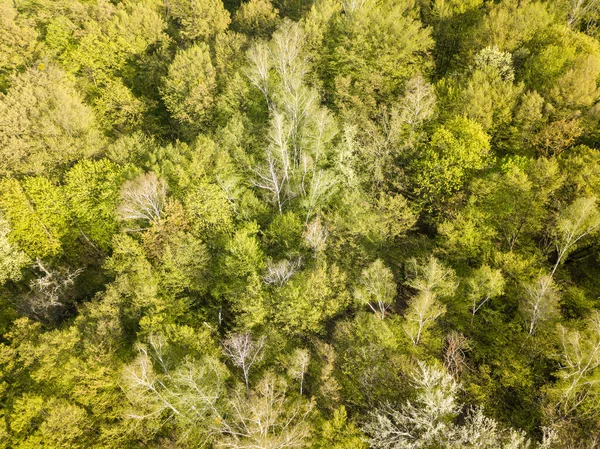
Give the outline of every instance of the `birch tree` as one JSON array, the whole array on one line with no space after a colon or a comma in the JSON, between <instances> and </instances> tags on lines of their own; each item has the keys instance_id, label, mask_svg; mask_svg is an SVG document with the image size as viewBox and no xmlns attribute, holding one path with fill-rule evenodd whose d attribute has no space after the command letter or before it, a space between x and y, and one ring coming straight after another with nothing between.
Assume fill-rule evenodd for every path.
<instances>
[{"instance_id":1,"label":"birch tree","mask_svg":"<svg viewBox=\"0 0 600 449\"><path fill-rule=\"evenodd\" d=\"M133 180L126 182L121 189L121 203L118 209L119 216L123 220L141 220L150 223L161 218L162 211L164 207L166 199L167 186L165 181L152 172L150 172L139 176Z\"/></svg>"},{"instance_id":2,"label":"birch tree","mask_svg":"<svg viewBox=\"0 0 600 449\"><path fill-rule=\"evenodd\" d=\"M222 436L216 443L216 448L231 449L299 449L307 446L310 433L308 419L312 410L312 404L302 399L294 400L288 394L285 380L271 373L267 373L259 383L256 388L247 394L243 393L238 390L228 402L228 412L220 418L220 431Z\"/></svg>"},{"instance_id":3,"label":"birch tree","mask_svg":"<svg viewBox=\"0 0 600 449\"><path fill-rule=\"evenodd\" d=\"M493 270L488 265L484 265L476 270L468 280L467 283L471 305L470 310L473 316L492 298L499 296L503 293L505 281L500 270Z\"/></svg>"},{"instance_id":4,"label":"birch tree","mask_svg":"<svg viewBox=\"0 0 600 449\"><path fill-rule=\"evenodd\" d=\"M223 343L223 348L224 352L231 361L233 365L241 369L247 391L249 389L249 381L250 371L254 365L262 360L265 340L264 336L255 341L249 332L241 334L237 334L230 337Z\"/></svg>"},{"instance_id":5,"label":"birch tree","mask_svg":"<svg viewBox=\"0 0 600 449\"><path fill-rule=\"evenodd\" d=\"M502 428L496 421L485 416L482 409L473 409L467 412L461 423L457 419L463 408L457 401L460 385L443 369L420 362L418 366L411 375L411 382L416 391L415 400L406 402L399 407L388 405L370 413L370 418L364 429L370 437L369 442L373 449L424 449L428 448L453 449L529 449L531 444L522 432Z\"/></svg>"},{"instance_id":6,"label":"birch tree","mask_svg":"<svg viewBox=\"0 0 600 449\"><path fill-rule=\"evenodd\" d=\"M307 349L303 348L297 348L292 355L289 371L290 376L294 379L299 381L299 391L301 396L303 393L303 389L304 381L308 368L310 361L310 353Z\"/></svg>"},{"instance_id":7,"label":"birch tree","mask_svg":"<svg viewBox=\"0 0 600 449\"><path fill-rule=\"evenodd\" d=\"M124 368L122 376L122 387L130 403L125 417L135 422L152 424L144 429L145 434L150 428L157 432L166 425L174 425L176 430L176 440L180 442L209 440L215 432L213 423L218 416L217 403L223 394L224 382L226 375L225 367L217 360L208 356L198 360L188 357L176 365L169 359L167 345L163 337L151 336L147 345L138 345L138 354L135 360Z\"/></svg>"},{"instance_id":8,"label":"birch tree","mask_svg":"<svg viewBox=\"0 0 600 449\"><path fill-rule=\"evenodd\" d=\"M414 345L418 345L425 331L429 329L436 319L444 314L446 310L445 306L438 301L438 296L447 296L454 293L456 286L454 270L444 267L435 257L431 256L423 262L412 258L407 264L407 273L409 278L406 284L417 290L417 294L408 301L408 307L405 313L404 329Z\"/></svg>"},{"instance_id":9,"label":"birch tree","mask_svg":"<svg viewBox=\"0 0 600 449\"><path fill-rule=\"evenodd\" d=\"M593 413L598 411L597 405L600 398L600 390L598 389L600 361L600 313L596 311L587 319L585 327L581 330L570 330L561 325L558 328L561 343L560 368L556 374L560 380L551 390L553 396L560 415L567 416L578 411L588 410ZM592 404L592 409L582 408L584 403Z\"/></svg>"},{"instance_id":10,"label":"birch tree","mask_svg":"<svg viewBox=\"0 0 600 449\"><path fill-rule=\"evenodd\" d=\"M355 296L362 304L366 304L380 319L384 319L387 311L393 303L396 293L396 286L392 272L380 259L378 259L368 266L363 272L358 286L355 290Z\"/></svg>"},{"instance_id":11,"label":"birch tree","mask_svg":"<svg viewBox=\"0 0 600 449\"><path fill-rule=\"evenodd\" d=\"M577 199L558 214L552 235L557 253L557 259L550 275L553 276L560 264L564 262L565 258L573 251L583 238L597 231L600 227L600 213L597 208L595 196Z\"/></svg>"},{"instance_id":12,"label":"birch tree","mask_svg":"<svg viewBox=\"0 0 600 449\"><path fill-rule=\"evenodd\" d=\"M533 335L542 323L554 317L558 314L558 305L559 293L550 275L542 275L533 282L524 285L524 295L521 304L521 310L527 324L527 330L529 335Z\"/></svg>"}]
</instances>

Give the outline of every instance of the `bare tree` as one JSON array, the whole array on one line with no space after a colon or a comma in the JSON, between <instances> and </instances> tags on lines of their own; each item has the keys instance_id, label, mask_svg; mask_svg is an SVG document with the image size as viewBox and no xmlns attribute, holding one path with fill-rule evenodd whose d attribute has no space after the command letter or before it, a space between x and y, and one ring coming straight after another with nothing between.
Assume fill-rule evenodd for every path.
<instances>
[{"instance_id":1,"label":"bare tree","mask_svg":"<svg viewBox=\"0 0 600 449\"><path fill-rule=\"evenodd\" d=\"M587 198L580 198L576 200L559 213L553 232L553 237L557 253L557 259L550 276L553 276L559 265L563 262L565 257L573 250L580 240L600 229L600 213L596 206L596 197L589 197Z\"/></svg>"},{"instance_id":2,"label":"bare tree","mask_svg":"<svg viewBox=\"0 0 600 449\"><path fill-rule=\"evenodd\" d=\"M303 234L304 241L306 245L312 249L314 254L314 258L316 259L319 253L325 250L326 246L326 242L329 234L327 229L322 223L321 218L318 216L314 219L307 225L305 230Z\"/></svg>"},{"instance_id":3,"label":"bare tree","mask_svg":"<svg viewBox=\"0 0 600 449\"><path fill-rule=\"evenodd\" d=\"M307 446L310 433L310 427L307 421L312 409L312 403L308 403L302 399L294 401L287 397L287 386L283 379L269 372L260 382L255 390L246 395L238 390L229 402L229 413L221 418L220 432L224 436L215 444L219 448L242 449L299 449Z\"/></svg>"},{"instance_id":4,"label":"bare tree","mask_svg":"<svg viewBox=\"0 0 600 449\"><path fill-rule=\"evenodd\" d=\"M533 334L539 326L541 322L545 321L557 315L557 309L559 296L551 276L547 275L542 275L535 282L523 285L525 293L521 305L521 309L524 316L528 323L528 330L529 336Z\"/></svg>"},{"instance_id":5,"label":"bare tree","mask_svg":"<svg viewBox=\"0 0 600 449\"><path fill-rule=\"evenodd\" d=\"M142 220L150 222L160 219L163 208L165 204L167 190L167 186L164 180L160 179L155 173L151 172L139 176L133 180L125 183L121 190L121 203L118 209L118 212L122 220Z\"/></svg>"},{"instance_id":6,"label":"bare tree","mask_svg":"<svg viewBox=\"0 0 600 449\"><path fill-rule=\"evenodd\" d=\"M444 363L449 372L454 376L457 377L462 373L466 365L466 358L465 351L470 347L467 338L461 333L453 331L446 337L446 350L444 356Z\"/></svg>"},{"instance_id":7,"label":"bare tree","mask_svg":"<svg viewBox=\"0 0 600 449\"><path fill-rule=\"evenodd\" d=\"M379 259L363 270L359 285L355 290L355 296L361 302L369 306L373 312L383 320L387 311L392 304L396 295L396 287L391 270Z\"/></svg>"},{"instance_id":8,"label":"bare tree","mask_svg":"<svg viewBox=\"0 0 600 449\"><path fill-rule=\"evenodd\" d=\"M26 296L22 306L26 314L40 320L54 320L62 312L69 301L69 297L76 278L82 273L82 269L71 270L67 268L63 268L51 269L38 258L34 264L33 269L43 274L30 282L30 293Z\"/></svg>"},{"instance_id":9,"label":"bare tree","mask_svg":"<svg viewBox=\"0 0 600 449\"><path fill-rule=\"evenodd\" d=\"M266 273L263 277L264 282L268 284L275 285L279 287L283 286L300 268L302 264L301 258L297 258L292 260L284 259L278 262L269 261L267 265Z\"/></svg>"},{"instance_id":10,"label":"bare tree","mask_svg":"<svg viewBox=\"0 0 600 449\"><path fill-rule=\"evenodd\" d=\"M151 336L147 345L139 345L137 359L123 370L122 387L130 403L130 409L125 417L137 421L152 421L156 423L153 427L159 430L166 422L174 422L177 429L177 440L182 442L210 437L214 432L214 420L220 416L216 407L223 392L225 367L217 360L208 356L198 361L188 357L174 366L169 359L167 346L163 337Z\"/></svg>"},{"instance_id":11,"label":"bare tree","mask_svg":"<svg viewBox=\"0 0 600 449\"><path fill-rule=\"evenodd\" d=\"M239 367L242 371L244 380L247 390L249 390L249 377L251 368L257 363L261 361L263 356L263 351L265 340L264 336L255 341L249 332L241 334L237 334L230 337L223 343L223 348L225 353L230 359L234 366Z\"/></svg>"},{"instance_id":12,"label":"bare tree","mask_svg":"<svg viewBox=\"0 0 600 449\"><path fill-rule=\"evenodd\" d=\"M413 131L434 116L436 104L436 99L433 86L428 83L420 74L407 82L404 96L402 100L399 119L409 127L411 136L415 132Z\"/></svg>"},{"instance_id":13,"label":"bare tree","mask_svg":"<svg viewBox=\"0 0 600 449\"><path fill-rule=\"evenodd\" d=\"M310 353L307 349L303 348L297 348L294 352L292 356L291 363L289 370L290 376L294 379L299 380L300 384L300 395L304 394L303 393L303 386L304 380L308 367L310 360Z\"/></svg>"}]
</instances>

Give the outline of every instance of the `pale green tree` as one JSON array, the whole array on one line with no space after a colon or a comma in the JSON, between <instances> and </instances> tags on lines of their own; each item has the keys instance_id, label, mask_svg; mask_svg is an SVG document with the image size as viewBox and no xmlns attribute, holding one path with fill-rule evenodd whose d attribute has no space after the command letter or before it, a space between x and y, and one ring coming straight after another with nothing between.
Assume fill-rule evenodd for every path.
<instances>
[{"instance_id":1,"label":"pale green tree","mask_svg":"<svg viewBox=\"0 0 600 449\"><path fill-rule=\"evenodd\" d=\"M4 284L7 280L14 280L16 281L21 279L21 269L29 263L30 261L29 257L14 244L10 240L10 226L7 220L0 215L0 285Z\"/></svg>"},{"instance_id":2,"label":"pale green tree","mask_svg":"<svg viewBox=\"0 0 600 449\"><path fill-rule=\"evenodd\" d=\"M222 0L171 0L169 3L169 14L178 22L180 29L179 31L181 38L187 41L208 40L216 34L223 31L227 28L231 21L229 12L225 9Z\"/></svg>"},{"instance_id":3,"label":"pale green tree","mask_svg":"<svg viewBox=\"0 0 600 449\"><path fill-rule=\"evenodd\" d=\"M175 120L196 130L200 128L209 117L214 101L214 95L216 87L216 72L211 60L208 45L200 43L178 52L170 66L168 75L164 80L164 84L161 90L161 94L167 108Z\"/></svg>"},{"instance_id":4,"label":"pale green tree","mask_svg":"<svg viewBox=\"0 0 600 449\"><path fill-rule=\"evenodd\" d=\"M565 258L580 244L582 239L600 229L600 213L596 206L596 197L588 197L586 198L578 198L558 213L554 227L551 232L555 245L557 253L557 259L553 268L551 275L555 273L560 264L564 262Z\"/></svg>"},{"instance_id":5,"label":"pale green tree","mask_svg":"<svg viewBox=\"0 0 600 449\"><path fill-rule=\"evenodd\" d=\"M439 302L439 297L448 296L454 292L457 286L455 279L455 274L453 270L443 266L435 257L431 256L425 260L410 259L407 264L407 271L408 279L405 284L418 291L409 301L404 316L403 328L415 346L420 343L424 335L434 323L436 319L445 314L446 310L445 306Z\"/></svg>"},{"instance_id":6,"label":"pale green tree","mask_svg":"<svg viewBox=\"0 0 600 449\"><path fill-rule=\"evenodd\" d=\"M484 265L473 272L472 276L468 278L467 283L469 293L468 294L471 301L470 310L473 316L489 301L493 298L501 295L504 291L505 281L500 270L494 269L487 265Z\"/></svg>"},{"instance_id":7,"label":"pale green tree","mask_svg":"<svg viewBox=\"0 0 600 449\"><path fill-rule=\"evenodd\" d=\"M355 289L354 296L363 304L368 305L371 310L382 319L384 319L387 311L391 306L396 295L396 284L395 284L392 271L379 259L377 260L364 269L358 285Z\"/></svg>"},{"instance_id":8,"label":"pale green tree","mask_svg":"<svg viewBox=\"0 0 600 449\"><path fill-rule=\"evenodd\" d=\"M32 68L14 77L11 88L7 93L0 95L0 174L7 175L38 174L56 171L80 158L90 156L98 152L102 140L95 125L95 121L91 108L84 104L72 81L57 67L50 65L46 67L42 64L37 68Z\"/></svg>"}]
</instances>

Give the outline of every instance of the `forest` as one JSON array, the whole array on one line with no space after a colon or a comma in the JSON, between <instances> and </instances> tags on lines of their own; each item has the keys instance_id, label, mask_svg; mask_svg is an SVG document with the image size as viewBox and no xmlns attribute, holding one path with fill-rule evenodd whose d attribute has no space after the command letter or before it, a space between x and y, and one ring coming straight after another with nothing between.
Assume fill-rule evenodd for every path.
<instances>
[{"instance_id":1,"label":"forest","mask_svg":"<svg viewBox=\"0 0 600 449\"><path fill-rule=\"evenodd\" d=\"M0 449L599 449L600 445L600 0L0 0Z\"/></svg>"}]
</instances>

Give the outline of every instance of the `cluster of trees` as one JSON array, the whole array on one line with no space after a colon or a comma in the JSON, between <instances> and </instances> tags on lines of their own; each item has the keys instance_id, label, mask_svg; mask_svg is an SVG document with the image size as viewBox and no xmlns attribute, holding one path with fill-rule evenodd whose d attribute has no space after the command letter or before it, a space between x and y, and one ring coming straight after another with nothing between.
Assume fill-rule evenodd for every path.
<instances>
[{"instance_id":1,"label":"cluster of trees","mask_svg":"<svg viewBox=\"0 0 600 449\"><path fill-rule=\"evenodd\" d=\"M421 448L592 449L600 443L600 204L600 6L596 0L247 0L0 0L0 448L236 448L384 449Z\"/></svg>"}]
</instances>

